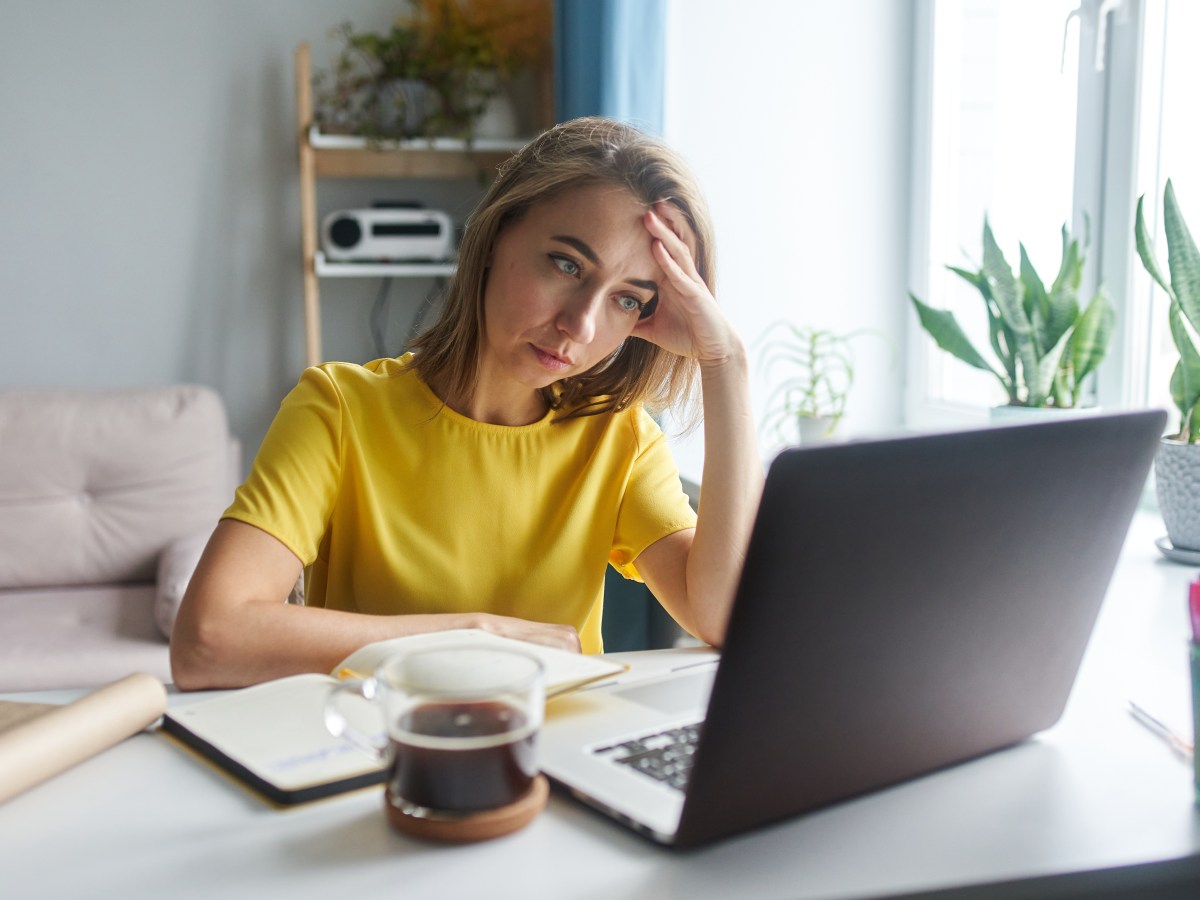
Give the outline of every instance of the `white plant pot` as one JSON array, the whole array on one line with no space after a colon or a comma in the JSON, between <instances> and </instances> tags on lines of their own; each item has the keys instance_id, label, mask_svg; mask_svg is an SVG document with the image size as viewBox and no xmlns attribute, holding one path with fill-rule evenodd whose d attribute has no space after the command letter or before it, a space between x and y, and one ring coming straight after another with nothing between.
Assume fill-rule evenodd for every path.
<instances>
[{"instance_id":1,"label":"white plant pot","mask_svg":"<svg viewBox=\"0 0 1200 900\"><path fill-rule=\"evenodd\" d=\"M474 124L472 131L475 138L501 139L512 139L517 137L519 130L517 113L514 103L507 93L502 92L490 98L483 112Z\"/></svg>"},{"instance_id":2,"label":"white plant pot","mask_svg":"<svg viewBox=\"0 0 1200 900\"><path fill-rule=\"evenodd\" d=\"M1165 437L1161 439L1155 461L1155 483L1159 507L1166 527L1169 540L1175 549L1200 552L1200 444L1191 444Z\"/></svg>"},{"instance_id":3,"label":"white plant pot","mask_svg":"<svg viewBox=\"0 0 1200 900\"><path fill-rule=\"evenodd\" d=\"M833 440L833 431L837 421L829 416L796 416L798 443L802 446L809 446L818 444L827 443Z\"/></svg>"}]
</instances>

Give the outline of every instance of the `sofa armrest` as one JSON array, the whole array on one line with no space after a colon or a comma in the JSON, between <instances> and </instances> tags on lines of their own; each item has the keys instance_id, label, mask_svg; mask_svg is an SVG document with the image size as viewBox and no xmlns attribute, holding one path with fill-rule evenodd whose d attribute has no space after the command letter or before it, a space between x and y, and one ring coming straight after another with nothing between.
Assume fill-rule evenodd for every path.
<instances>
[{"instance_id":1,"label":"sofa armrest","mask_svg":"<svg viewBox=\"0 0 1200 900\"><path fill-rule=\"evenodd\" d=\"M170 640L175 619L185 592L210 537L209 531L180 538L168 545L159 555L154 605L154 616L156 624L162 634ZM305 589L303 572L286 599L286 603L304 606Z\"/></svg>"},{"instance_id":2,"label":"sofa armrest","mask_svg":"<svg viewBox=\"0 0 1200 900\"><path fill-rule=\"evenodd\" d=\"M159 555L154 605L154 616L156 624L163 635L169 639L184 594L210 536L209 531L180 538L167 545Z\"/></svg>"}]
</instances>

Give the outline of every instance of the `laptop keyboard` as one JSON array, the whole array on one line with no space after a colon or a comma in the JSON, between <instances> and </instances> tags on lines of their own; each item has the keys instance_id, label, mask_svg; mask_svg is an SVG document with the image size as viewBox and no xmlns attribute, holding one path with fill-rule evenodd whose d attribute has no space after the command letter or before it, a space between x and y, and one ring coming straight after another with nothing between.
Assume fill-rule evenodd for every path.
<instances>
[{"instance_id":1,"label":"laptop keyboard","mask_svg":"<svg viewBox=\"0 0 1200 900\"><path fill-rule=\"evenodd\" d=\"M693 758L703 722L674 727L641 737L594 749L592 753L653 779L675 790L685 791L690 774Z\"/></svg>"}]
</instances>

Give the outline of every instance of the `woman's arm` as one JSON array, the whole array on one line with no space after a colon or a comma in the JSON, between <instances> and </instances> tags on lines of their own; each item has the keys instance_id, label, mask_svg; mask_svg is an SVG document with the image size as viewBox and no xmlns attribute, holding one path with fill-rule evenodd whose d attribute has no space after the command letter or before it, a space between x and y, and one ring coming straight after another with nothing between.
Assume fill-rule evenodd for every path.
<instances>
[{"instance_id":1,"label":"woman's arm","mask_svg":"<svg viewBox=\"0 0 1200 900\"><path fill-rule=\"evenodd\" d=\"M642 552L635 563L659 602L688 631L713 645L721 645L762 490L763 478L751 408L747 354L743 343L728 323L695 268L685 224L668 204L657 204L657 213L647 213L646 226L654 241L654 253L666 278L657 313L633 332L677 353L699 359L706 445L701 500L696 528L664 537Z\"/></svg>"},{"instance_id":2,"label":"woman's arm","mask_svg":"<svg viewBox=\"0 0 1200 900\"><path fill-rule=\"evenodd\" d=\"M374 641L418 633L460 628L478 628L511 637L576 651L580 650L578 635L572 626L532 622L484 613L380 616L311 607L287 605L283 602L302 573L302 563L281 541L253 526L229 518L218 523L185 594L171 637L171 662L174 684L184 690L242 686L301 672L326 672L357 648Z\"/></svg>"}]
</instances>

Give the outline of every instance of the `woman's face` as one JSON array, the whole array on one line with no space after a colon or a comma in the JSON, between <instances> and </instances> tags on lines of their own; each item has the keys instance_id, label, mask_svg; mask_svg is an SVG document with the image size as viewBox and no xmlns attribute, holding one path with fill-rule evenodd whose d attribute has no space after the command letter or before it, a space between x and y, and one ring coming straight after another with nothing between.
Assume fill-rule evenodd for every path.
<instances>
[{"instance_id":1,"label":"woman's face","mask_svg":"<svg viewBox=\"0 0 1200 900\"><path fill-rule=\"evenodd\" d=\"M633 330L646 306L656 299L659 281L664 277L651 252L651 238L642 221L646 207L621 186L593 185L572 190L535 206L499 234L493 246L484 295L485 333L483 337L479 390L528 405L539 390L563 378L585 372L612 354Z\"/></svg>"}]
</instances>

